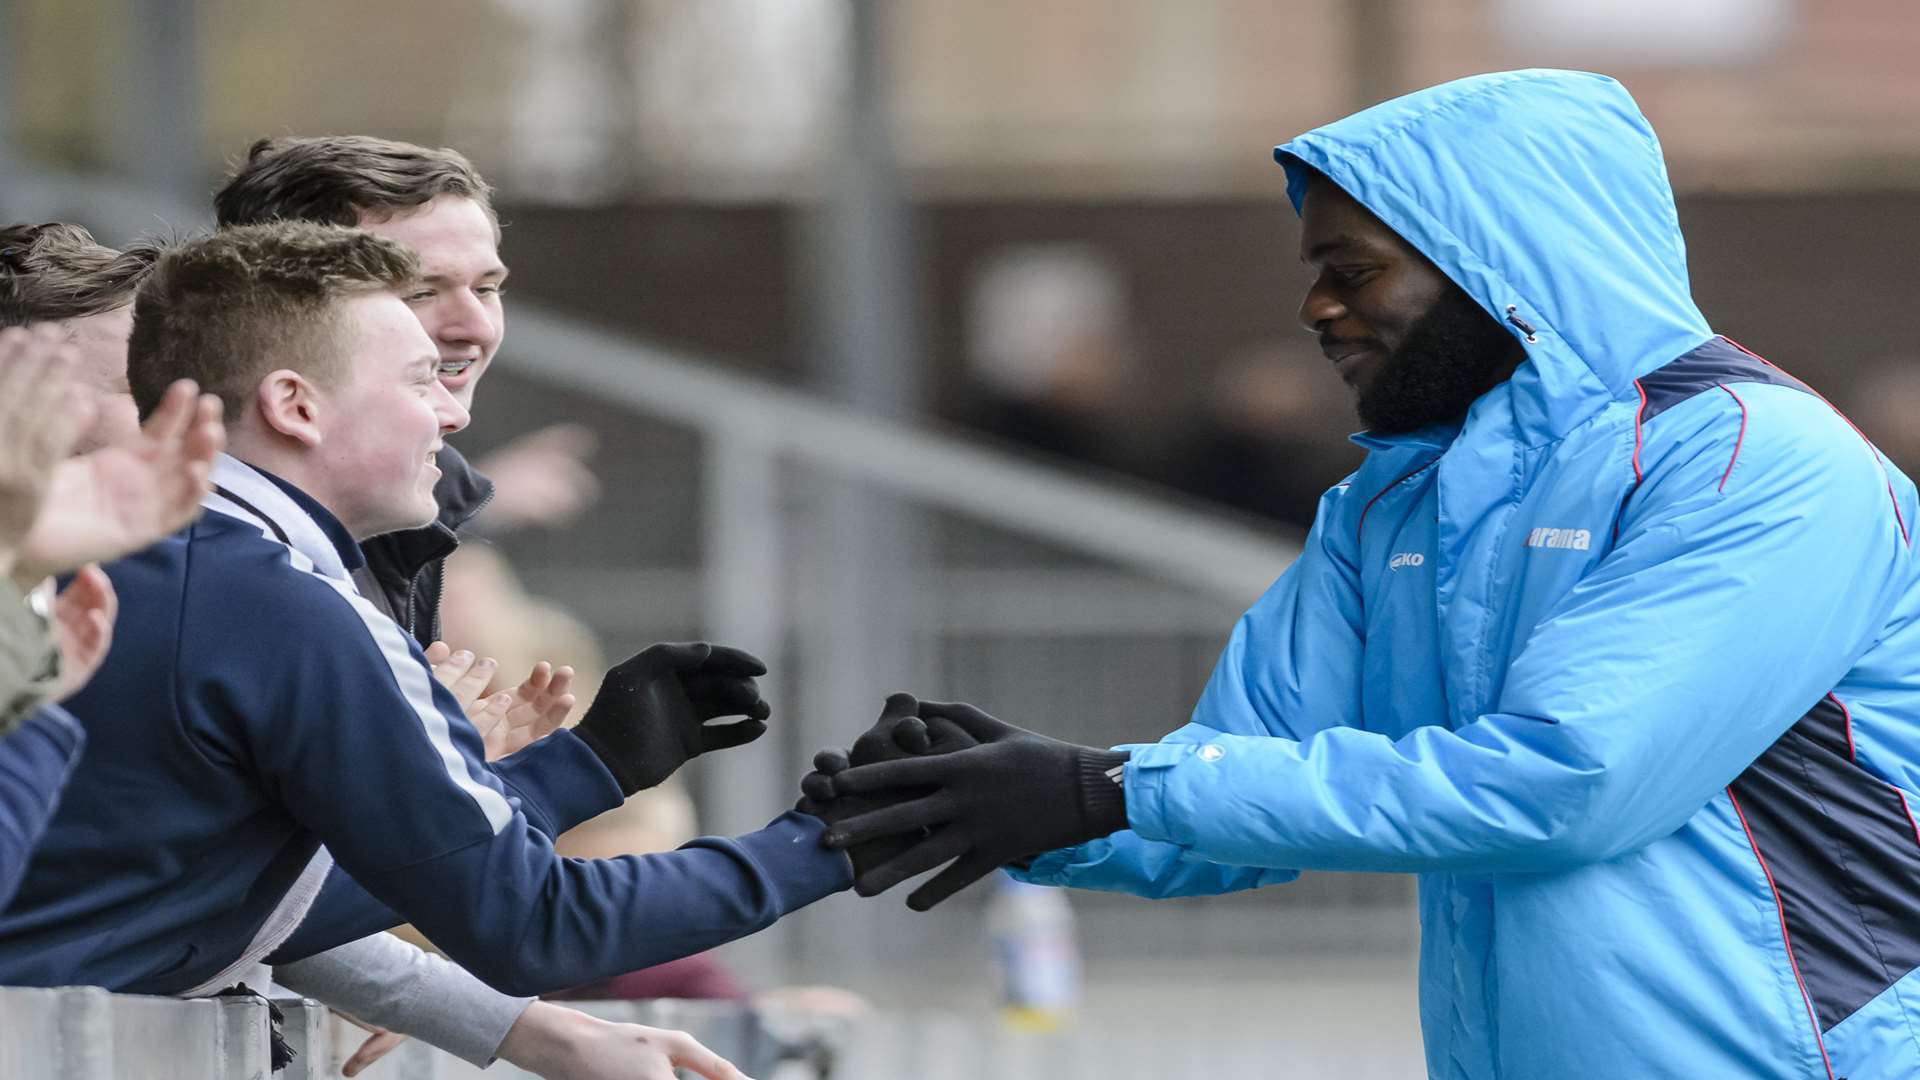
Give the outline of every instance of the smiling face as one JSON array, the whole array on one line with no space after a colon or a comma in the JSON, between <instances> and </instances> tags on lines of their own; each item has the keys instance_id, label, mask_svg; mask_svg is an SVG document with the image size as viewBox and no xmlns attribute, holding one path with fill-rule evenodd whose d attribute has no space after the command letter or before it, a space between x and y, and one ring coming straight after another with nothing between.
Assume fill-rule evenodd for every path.
<instances>
[{"instance_id":1,"label":"smiling face","mask_svg":"<svg viewBox=\"0 0 1920 1080\"><path fill-rule=\"evenodd\" d=\"M1309 184L1301 212L1301 259L1317 274L1298 311L1301 324L1319 337L1322 350L1356 394L1363 397L1379 378L1390 357L1404 345L1416 323L1433 308L1451 283L1435 266L1337 186L1317 176Z\"/></svg>"},{"instance_id":2,"label":"smiling face","mask_svg":"<svg viewBox=\"0 0 1920 1080\"><path fill-rule=\"evenodd\" d=\"M441 473L433 461L445 435L466 426L468 415L437 377L438 351L400 297L383 290L350 297L338 305L346 364L340 377L320 383L319 437L312 472L322 490L314 492L356 539L427 525L439 512L432 490Z\"/></svg>"},{"instance_id":3,"label":"smiling face","mask_svg":"<svg viewBox=\"0 0 1920 1080\"><path fill-rule=\"evenodd\" d=\"M1355 393L1360 419L1375 433L1396 434L1459 419L1477 398L1511 375L1526 355L1517 340L1437 267L1339 187L1317 175L1310 180L1301 211L1301 259L1317 274L1300 306L1299 322L1319 337L1321 349Z\"/></svg>"},{"instance_id":4,"label":"smiling face","mask_svg":"<svg viewBox=\"0 0 1920 1080\"><path fill-rule=\"evenodd\" d=\"M476 386L497 351L505 332L501 294L508 271L500 259L494 222L475 199L444 193L416 210L388 217L363 212L359 227L407 245L420 257L421 281L405 299L438 351L438 378L463 408L471 408Z\"/></svg>"}]
</instances>

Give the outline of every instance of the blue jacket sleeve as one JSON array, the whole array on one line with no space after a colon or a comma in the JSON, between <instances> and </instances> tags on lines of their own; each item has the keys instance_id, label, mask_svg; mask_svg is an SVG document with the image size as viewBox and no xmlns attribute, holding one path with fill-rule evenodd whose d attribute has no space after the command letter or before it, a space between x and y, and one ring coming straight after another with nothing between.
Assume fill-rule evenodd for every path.
<instances>
[{"instance_id":1,"label":"blue jacket sleeve","mask_svg":"<svg viewBox=\"0 0 1920 1080\"><path fill-rule=\"evenodd\" d=\"M624 799L617 781L596 754L569 729L560 729L515 753L487 766L519 804L532 826L550 839L623 803Z\"/></svg>"},{"instance_id":2,"label":"blue jacket sleeve","mask_svg":"<svg viewBox=\"0 0 1920 1080\"><path fill-rule=\"evenodd\" d=\"M221 700L240 731L214 751L241 756L276 803L322 840L342 869L372 897L421 930L457 962L502 992L525 996L596 980L697 952L761 929L788 912L849 885L851 873L845 856L819 847L819 820L787 814L759 832L732 839L703 839L673 853L602 860L562 859L483 762L481 741L450 695L434 681L415 643L343 584L310 577L301 594L258 605L262 611L283 611L292 603L311 612L297 627L275 628L297 620L233 620L209 632L203 645L228 657L237 649L272 653L272 678L252 666L201 660L182 667L206 673L209 684L184 690L202 700Z\"/></svg>"},{"instance_id":3,"label":"blue jacket sleeve","mask_svg":"<svg viewBox=\"0 0 1920 1080\"><path fill-rule=\"evenodd\" d=\"M58 805L60 795L84 747L85 737L80 725L56 705L44 705L11 734L0 739L0 909L5 909L25 872L30 855Z\"/></svg>"},{"instance_id":4,"label":"blue jacket sleeve","mask_svg":"<svg viewBox=\"0 0 1920 1080\"><path fill-rule=\"evenodd\" d=\"M525 813L529 826L550 839L622 803L619 786L600 759L568 729L561 729L510 756L487 765L509 793L509 805ZM270 956L269 963L289 963L400 925L408 921L368 893L336 864L300 927Z\"/></svg>"},{"instance_id":5,"label":"blue jacket sleeve","mask_svg":"<svg viewBox=\"0 0 1920 1080\"><path fill-rule=\"evenodd\" d=\"M1126 775L1130 824L1142 836L1174 843L1208 859L1236 864L1379 871L1527 872L1560 869L1624 854L1678 829L1833 687L1878 634L1912 559L1879 457L1816 399L1785 387L1742 387L1751 424L1728 403L1695 436L1664 452L1628 504L1617 545L1523 637L1494 711L1457 730L1429 725L1396 740L1355 728L1329 728L1304 739L1219 735L1204 755L1193 745L1152 746L1135 752Z\"/></svg>"},{"instance_id":6,"label":"blue jacket sleeve","mask_svg":"<svg viewBox=\"0 0 1920 1080\"><path fill-rule=\"evenodd\" d=\"M1301 556L1238 622L1189 723L1155 744L1181 754L1224 733L1255 737L1303 738L1320 729L1350 722L1359 712L1362 611L1350 529L1349 484L1342 484L1325 494ZM1298 872L1269 864L1239 865L1128 829L1103 840L1041 855L1015 876L1032 883L1126 892L1155 898L1217 894L1292 881Z\"/></svg>"}]
</instances>

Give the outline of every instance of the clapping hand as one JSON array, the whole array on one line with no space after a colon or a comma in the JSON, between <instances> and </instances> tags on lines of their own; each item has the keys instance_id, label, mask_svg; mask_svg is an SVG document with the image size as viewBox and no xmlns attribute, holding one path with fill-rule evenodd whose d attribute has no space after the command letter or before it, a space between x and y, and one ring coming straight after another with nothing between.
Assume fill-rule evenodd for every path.
<instances>
[{"instance_id":1,"label":"clapping hand","mask_svg":"<svg viewBox=\"0 0 1920 1080\"><path fill-rule=\"evenodd\" d=\"M71 452L80 433L90 421L91 409L74 372L74 351L50 327L31 332L14 327L0 332L0 569L21 572L15 576L25 585L47 576L47 571L18 566L27 538L40 517L47 495L54 485L54 468ZM69 566L88 561L78 557Z\"/></svg>"},{"instance_id":2,"label":"clapping hand","mask_svg":"<svg viewBox=\"0 0 1920 1080\"><path fill-rule=\"evenodd\" d=\"M50 485L20 552L15 578L27 582L88 562L110 560L139 549L185 526L198 515L200 501L211 489L211 465L226 443L219 397L200 393L190 380L174 382L142 427L138 437L126 443L109 445L78 457L64 458L79 428L78 422L54 425L44 446L61 443L59 462L50 467ZM57 378L58 363L31 365L50 378ZM89 406L69 405L71 417L83 422ZM17 478L0 486L17 493L21 486ZM29 355L39 343L35 338L23 348ZM5 335L0 335L0 354L6 352ZM0 366L10 362L1 354Z\"/></svg>"},{"instance_id":3,"label":"clapping hand","mask_svg":"<svg viewBox=\"0 0 1920 1080\"><path fill-rule=\"evenodd\" d=\"M488 695L484 693L497 672L497 663L490 658L478 658L467 650L454 651L444 642L435 642L424 652L436 678L451 692L482 737L487 761L494 761L517 752L560 727L576 703L575 696L569 692L575 672L570 666L554 667L544 660L536 664L528 677L511 690Z\"/></svg>"},{"instance_id":4,"label":"clapping hand","mask_svg":"<svg viewBox=\"0 0 1920 1080\"><path fill-rule=\"evenodd\" d=\"M97 565L90 564L79 569L65 589L58 594L52 607L52 626L61 657L58 688L53 692L56 700L65 701L83 688L104 662L111 645L117 608L117 598L109 578Z\"/></svg>"}]
</instances>

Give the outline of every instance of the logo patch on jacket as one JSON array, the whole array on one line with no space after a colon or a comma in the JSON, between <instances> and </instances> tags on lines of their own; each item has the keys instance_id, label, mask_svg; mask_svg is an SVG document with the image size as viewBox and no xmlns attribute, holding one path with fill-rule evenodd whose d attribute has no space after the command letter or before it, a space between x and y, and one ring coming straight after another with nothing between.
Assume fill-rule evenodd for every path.
<instances>
[{"instance_id":1,"label":"logo patch on jacket","mask_svg":"<svg viewBox=\"0 0 1920 1080\"><path fill-rule=\"evenodd\" d=\"M1391 558L1388 565L1390 571L1396 571L1406 568L1418 567L1424 564L1425 559L1424 554L1416 552L1395 553Z\"/></svg>"},{"instance_id":2,"label":"logo patch on jacket","mask_svg":"<svg viewBox=\"0 0 1920 1080\"><path fill-rule=\"evenodd\" d=\"M1591 547L1591 532L1585 529L1573 529L1538 527L1532 529L1525 542L1525 547L1534 548L1567 549L1586 551Z\"/></svg>"}]
</instances>

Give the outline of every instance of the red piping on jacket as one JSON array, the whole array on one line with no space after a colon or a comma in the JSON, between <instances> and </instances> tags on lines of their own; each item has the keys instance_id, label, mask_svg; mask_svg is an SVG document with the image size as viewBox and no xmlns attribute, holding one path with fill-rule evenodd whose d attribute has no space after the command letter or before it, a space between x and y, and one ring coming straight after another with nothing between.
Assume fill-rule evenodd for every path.
<instances>
[{"instance_id":1,"label":"red piping on jacket","mask_svg":"<svg viewBox=\"0 0 1920 1080\"><path fill-rule=\"evenodd\" d=\"M1719 388L1728 393L1739 406L1741 410L1741 422L1730 462L1719 483L1717 490L1723 492L1726 483L1732 472L1743 442L1748 419L1748 411L1742 399L1732 390L1724 384L1716 384Z\"/></svg>"},{"instance_id":2,"label":"red piping on jacket","mask_svg":"<svg viewBox=\"0 0 1920 1080\"><path fill-rule=\"evenodd\" d=\"M1843 715L1843 729L1846 735L1848 751L1850 761L1855 761L1855 746L1851 730L1850 710L1836 695L1830 692L1827 697L1839 707ZM1916 844L1920 846L1920 822L1917 822L1906 799L1904 790L1897 785L1886 781L1888 787L1895 792L1915 836Z\"/></svg>"},{"instance_id":3,"label":"red piping on jacket","mask_svg":"<svg viewBox=\"0 0 1920 1080\"><path fill-rule=\"evenodd\" d=\"M1373 496L1364 507L1356 525L1356 541L1362 533L1366 517L1375 503L1400 484L1435 464L1438 460L1437 456L1397 478Z\"/></svg>"},{"instance_id":4,"label":"red piping on jacket","mask_svg":"<svg viewBox=\"0 0 1920 1080\"><path fill-rule=\"evenodd\" d=\"M1639 398L1635 419L1635 442L1632 462L1635 478L1636 489L1643 480L1641 461L1643 416L1648 402L1645 391L1639 380L1635 380L1634 385Z\"/></svg>"},{"instance_id":5,"label":"red piping on jacket","mask_svg":"<svg viewBox=\"0 0 1920 1080\"><path fill-rule=\"evenodd\" d=\"M1912 540L1889 475L1877 449L1853 421L1814 388L1733 339L1720 335L1727 341L1742 352L1793 380L1828 407L1848 425L1873 451L1884 478L1903 543L1911 546Z\"/></svg>"},{"instance_id":6,"label":"red piping on jacket","mask_svg":"<svg viewBox=\"0 0 1920 1080\"><path fill-rule=\"evenodd\" d=\"M1727 787L1726 791L1774 896L1784 944L1795 979L1812 1024L1818 1049L1829 1080L1835 1080L1835 1075L1825 1049L1818 1019L1795 960L1780 893L1731 787Z\"/></svg>"},{"instance_id":7,"label":"red piping on jacket","mask_svg":"<svg viewBox=\"0 0 1920 1080\"><path fill-rule=\"evenodd\" d=\"M1846 739L1850 763L1855 761L1855 746L1851 730L1851 721L1850 710L1834 693L1830 692L1825 696L1830 700L1841 710L1843 717L1843 729Z\"/></svg>"}]
</instances>

